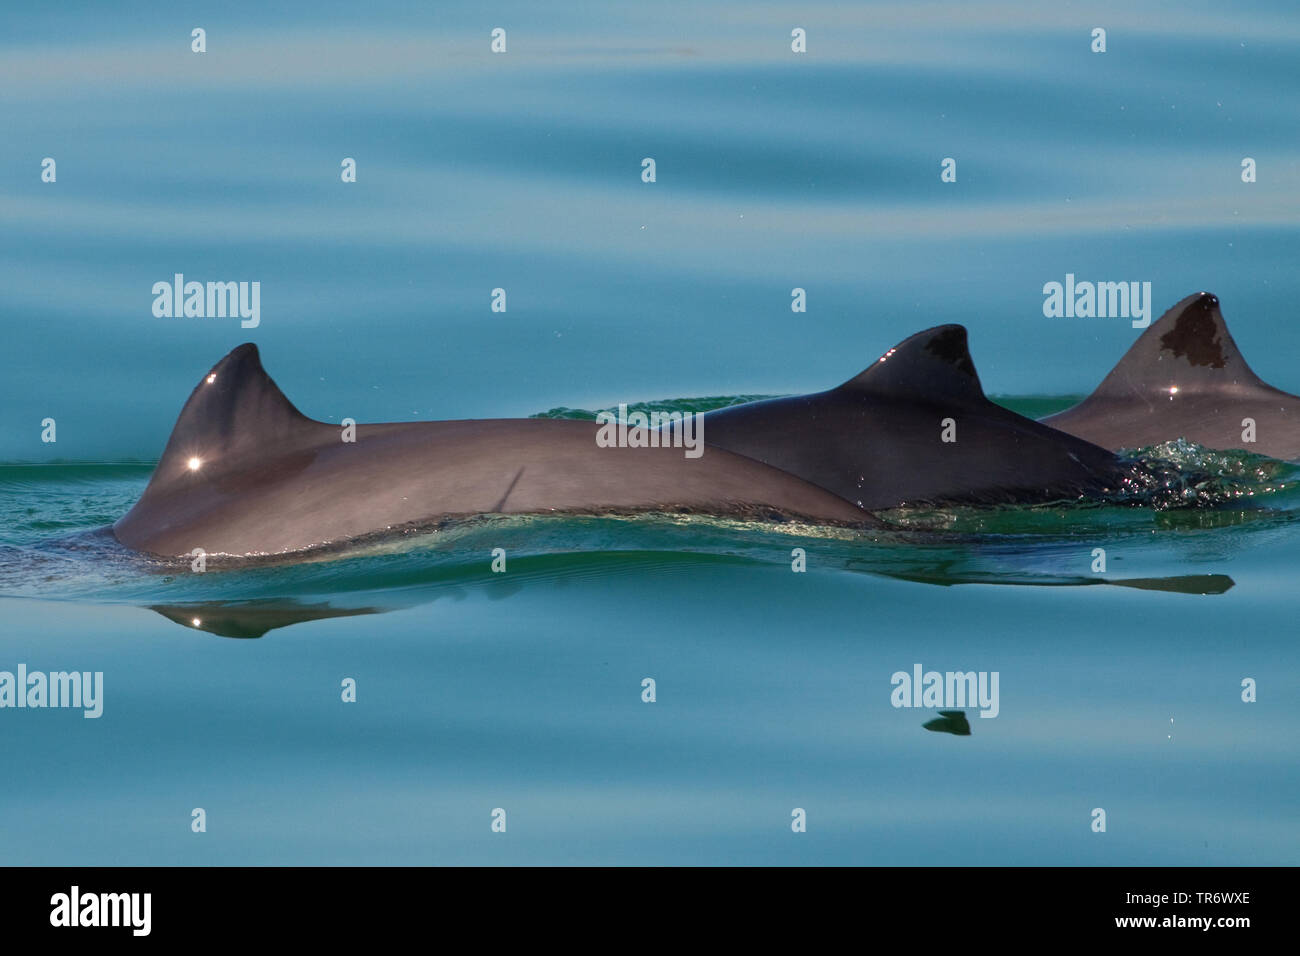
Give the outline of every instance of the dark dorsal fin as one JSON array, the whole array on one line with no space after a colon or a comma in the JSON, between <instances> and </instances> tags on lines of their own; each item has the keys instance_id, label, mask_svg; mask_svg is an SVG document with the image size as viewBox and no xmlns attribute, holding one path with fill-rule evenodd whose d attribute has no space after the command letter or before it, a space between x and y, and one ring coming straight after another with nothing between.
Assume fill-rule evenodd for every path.
<instances>
[{"instance_id":1,"label":"dark dorsal fin","mask_svg":"<svg viewBox=\"0 0 1300 956\"><path fill-rule=\"evenodd\" d=\"M251 459L300 445L315 423L297 411L262 367L257 347L250 342L234 348L201 378L180 413L150 484L156 489L195 471L204 470L205 474L237 465L246 465Z\"/></svg>"},{"instance_id":2,"label":"dark dorsal fin","mask_svg":"<svg viewBox=\"0 0 1300 956\"><path fill-rule=\"evenodd\" d=\"M1098 387L1094 395L1119 398L1150 391L1168 393L1171 388L1209 390L1235 385L1263 385L1241 355L1227 328L1216 295L1200 291L1181 300L1145 331Z\"/></svg>"},{"instance_id":3,"label":"dark dorsal fin","mask_svg":"<svg viewBox=\"0 0 1300 956\"><path fill-rule=\"evenodd\" d=\"M967 331L962 325L949 324L933 328L914 334L889 350L874 363L849 381L840 386L839 390L863 391L881 394L914 394L920 397L970 398L984 395L967 343Z\"/></svg>"}]
</instances>

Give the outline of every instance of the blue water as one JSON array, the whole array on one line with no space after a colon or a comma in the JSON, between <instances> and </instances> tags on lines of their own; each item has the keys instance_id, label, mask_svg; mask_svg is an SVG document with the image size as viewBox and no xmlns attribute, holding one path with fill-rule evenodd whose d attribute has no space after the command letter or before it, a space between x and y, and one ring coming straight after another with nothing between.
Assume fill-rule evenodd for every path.
<instances>
[{"instance_id":1,"label":"blue water","mask_svg":"<svg viewBox=\"0 0 1300 956\"><path fill-rule=\"evenodd\" d=\"M1297 393L1300 189L1300 18L1288 3L1006 4L440 4L436 6L231 3L0 9L0 423L0 669L103 671L105 713L0 709L0 861L15 863L501 863L1296 864L1300 748L1287 723L1300 683L1294 637L1300 506L1292 467L1192 453L1188 474L1211 470L1203 502L894 514L886 535L664 519L491 519L304 565L191 571L127 554L100 532L134 502L195 379L236 343L256 340L269 373L307 415L363 421L518 415L665 398L797 393L843 382L911 332L946 321L965 323L984 387L1035 414L1091 390L1139 333L1124 319L1044 319L1042 284L1064 278L1151 281L1155 314L1199 288L1216 292L1240 350L1263 379ZM1000 713L960 736L923 729L936 710L891 707L891 674L924 668L1000 672ZM261 281L262 320L154 318L150 287L179 271L191 279ZM789 52L793 27L808 30L808 54ZM1089 52L1094 26L1108 29L1108 52ZM189 52L194 26L207 29L208 53ZM942 158L957 158L958 182L940 183ZM342 158L357 159L358 182L339 182ZM808 313L790 312L792 288L807 289ZM508 53L488 51L496 26L508 30ZM495 546L511 554L505 574L489 570ZM1258 161L1258 182L1240 181L1244 156ZM793 548L807 550L808 572L791 573ZM794 807L807 810L807 833L790 832ZM57 183L40 182L45 156L57 160ZM190 831L194 807L207 810L207 833ZM657 183L640 181L645 156L657 160ZM339 700L345 677L357 680L357 703ZM1246 677L1258 681L1258 702L1240 700ZM489 829L496 807L507 810L507 833ZM496 287L507 289L508 311L490 311ZM57 420L57 442L41 442L44 418ZM641 702L644 677L657 681L656 703Z\"/></svg>"}]
</instances>

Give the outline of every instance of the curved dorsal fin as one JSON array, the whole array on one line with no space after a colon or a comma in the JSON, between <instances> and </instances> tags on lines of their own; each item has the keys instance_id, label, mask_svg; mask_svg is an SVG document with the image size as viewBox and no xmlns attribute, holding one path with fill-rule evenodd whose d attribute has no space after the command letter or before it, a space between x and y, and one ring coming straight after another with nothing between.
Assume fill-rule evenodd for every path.
<instances>
[{"instance_id":1,"label":"curved dorsal fin","mask_svg":"<svg viewBox=\"0 0 1300 956\"><path fill-rule=\"evenodd\" d=\"M247 342L232 350L204 375L181 410L150 484L158 485L199 470L220 470L272 451L286 450L303 442L305 426L319 424L301 414L263 369L256 345Z\"/></svg>"},{"instance_id":2,"label":"curved dorsal fin","mask_svg":"<svg viewBox=\"0 0 1300 956\"><path fill-rule=\"evenodd\" d=\"M1119 397L1149 391L1167 392L1171 389L1211 389L1243 384L1262 385L1239 351L1227 328L1216 295L1200 291L1183 299L1165 313L1142 334L1097 388L1093 395Z\"/></svg>"},{"instance_id":3,"label":"curved dorsal fin","mask_svg":"<svg viewBox=\"0 0 1300 956\"><path fill-rule=\"evenodd\" d=\"M968 348L966 330L962 325L951 324L936 327L914 334L888 351L870 366L836 390L865 391L881 394L917 393L923 396L938 397L983 397L983 390Z\"/></svg>"}]
</instances>

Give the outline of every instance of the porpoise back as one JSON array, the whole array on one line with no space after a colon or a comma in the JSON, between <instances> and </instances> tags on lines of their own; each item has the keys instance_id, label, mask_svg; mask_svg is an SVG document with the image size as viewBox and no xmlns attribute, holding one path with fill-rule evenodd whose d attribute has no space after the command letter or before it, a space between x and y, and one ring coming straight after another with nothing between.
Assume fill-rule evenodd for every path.
<instances>
[{"instance_id":1,"label":"porpoise back","mask_svg":"<svg viewBox=\"0 0 1300 956\"><path fill-rule=\"evenodd\" d=\"M986 398L968 349L965 328L946 324L909 337L850 380L829 391L757 402L711 411L704 416L704 441L710 446L732 451L796 475L838 495L857 506L871 511L918 503L962 503L1043 502L1106 493L1117 488L1125 475L1122 463L1108 451L1003 408Z\"/></svg>"},{"instance_id":2,"label":"porpoise back","mask_svg":"<svg viewBox=\"0 0 1300 956\"><path fill-rule=\"evenodd\" d=\"M398 532L452 517L492 514L683 512L762 518L790 517L829 523L880 526L871 515L830 492L771 467L720 449L707 448L699 458L686 458L682 448L610 448L597 446L595 422L537 419L357 424L354 442L342 441L342 428L303 416L266 374L254 344L238 346L204 376L187 401L142 498L112 527L117 540L133 549L167 556L188 555L198 548L210 555L272 555L334 545L364 536Z\"/></svg>"}]
</instances>

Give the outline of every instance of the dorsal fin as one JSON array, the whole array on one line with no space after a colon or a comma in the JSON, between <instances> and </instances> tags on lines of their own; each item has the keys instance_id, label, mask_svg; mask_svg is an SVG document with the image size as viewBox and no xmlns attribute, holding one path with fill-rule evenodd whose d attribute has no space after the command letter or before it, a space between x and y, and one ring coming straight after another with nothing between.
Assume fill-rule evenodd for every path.
<instances>
[{"instance_id":1,"label":"dorsal fin","mask_svg":"<svg viewBox=\"0 0 1300 956\"><path fill-rule=\"evenodd\" d=\"M839 387L839 390L868 391L880 394L902 394L913 393L922 396L955 398L984 396L982 387L968 348L966 328L951 323L914 334L889 350L873 364Z\"/></svg>"},{"instance_id":2,"label":"dorsal fin","mask_svg":"<svg viewBox=\"0 0 1300 956\"><path fill-rule=\"evenodd\" d=\"M202 377L182 409L159 462L151 486L203 469L205 473L248 462L253 457L291 448L302 443L306 426L317 424L296 409L262 367L257 347L249 342L234 348Z\"/></svg>"},{"instance_id":3,"label":"dorsal fin","mask_svg":"<svg viewBox=\"0 0 1300 956\"><path fill-rule=\"evenodd\" d=\"M1263 385L1241 355L1227 328L1216 295L1201 291L1181 300L1145 330L1093 393L1103 397L1126 397L1149 391L1168 393L1170 389L1211 389L1243 384Z\"/></svg>"}]
</instances>

